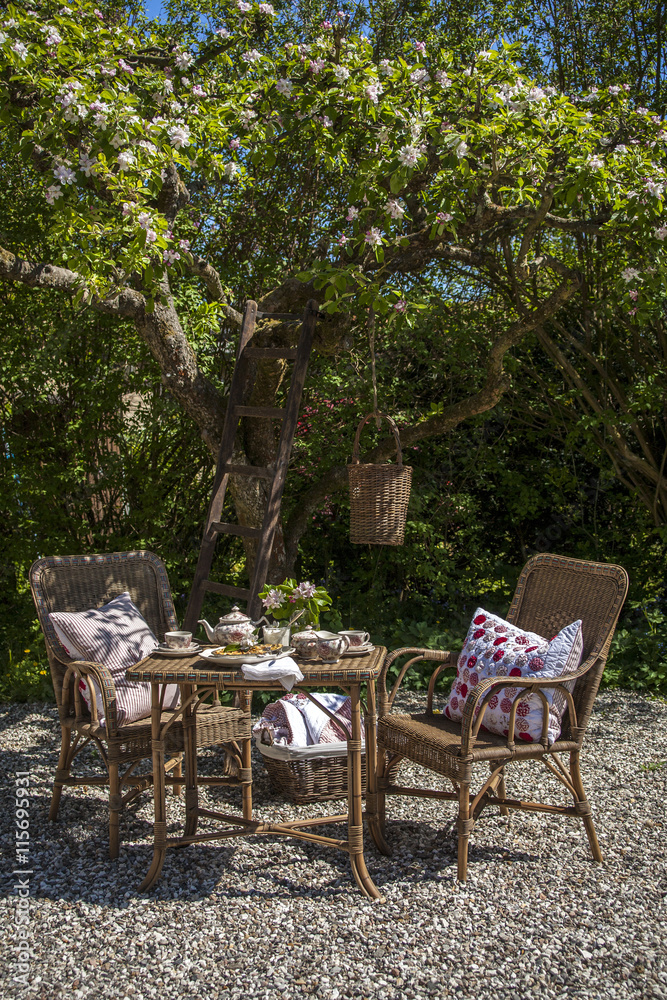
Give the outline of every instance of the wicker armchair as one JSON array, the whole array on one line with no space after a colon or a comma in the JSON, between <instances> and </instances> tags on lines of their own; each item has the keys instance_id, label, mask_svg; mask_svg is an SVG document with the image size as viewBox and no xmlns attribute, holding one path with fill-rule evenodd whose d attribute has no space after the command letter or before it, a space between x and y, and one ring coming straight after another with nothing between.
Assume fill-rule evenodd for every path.
<instances>
[{"instance_id":1,"label":"wicker armchair","mask_svg":"<svg viewBox=\"0 0 667 1000\"><path fill-rule=\"evenodd\" d=\"M580 774L580 753L617 620L627 592L628 577L620 566L582 561L544 553L530 559L522 571L507 618L513 625L549 637L575 619L582 618L584 647L581 666L568 679L577 678L571 695L559 680L511 679L524 692L557 687L568 701L559 740L550 746L545 743L515 743L512 722L508 739L482 730L483 710L495 691L507 685L507 678L482 680L467 703L462 722L454 722L433 711L434 684L444 666L456 666L456 653L407 648L388 653L379 681L379 704L377 792L366 797L369 826L377 847L384 853L391 853L385 839L385 799L388 794L424 796L458 801L458 879L466 881L469 837L480 814L487 805L497 805L505 816L509 808L577 816L583 820L594 860L603 860ZM571 806L536 803L506 797L504 769L512 762L531 759L542 762L562 783L574 799ZM410 715L391 714L393 702L408 667L419 660L439 661L428 686L426 713ZM407 788L394 783L397 766L404 758L422 765L452 781L453 792ZM474 764L487 761L491 772L474 795L471 791ZM401 669L391 691L387 692L387 672L393 661L406 654L413 654ZM570 753L569 767L561 760L561 753ZM482 708L475 718L476 706Z\"/></svg>"},{"instance_id":2,"label":"wicker armchair","mask_svg":"<svg viewBox=\"0 0 667 1000\"><path fill-rule=\"evenodd\" d=\"M101 555L50 557L37 560L30 569L31 589L45 640L62 732L60 755L54 781L49 818L56 821L62 792L64 785L109 785L109 854L116 859L119 851L119 815L123 806L152 784L152 774L134 774L137 764L152 757L150 717L121 726L117 724L115 687L109 670L100 663L69 660L47 615L55 611L81 611L104 604L126 590L158 639L163 640L165 632L178 628L164 563L155 555L145 550ZM241 709L215 705L197 712L197 746L221 745L227 754L240 765L239 743L251 738L250 715ZM181 754L184 744L182 723L178 719L170 728L167 739L167 780L179 794L181 782ZM91 742L96 745L107 771L106 775L71 776L72 761ZM95 701L89 711L79 692L79 681L88 676L94 678L102 694L105 725L100 725ZM172 713L166 711L162 717L166 721Z\"/></svg>"}]
</instances>

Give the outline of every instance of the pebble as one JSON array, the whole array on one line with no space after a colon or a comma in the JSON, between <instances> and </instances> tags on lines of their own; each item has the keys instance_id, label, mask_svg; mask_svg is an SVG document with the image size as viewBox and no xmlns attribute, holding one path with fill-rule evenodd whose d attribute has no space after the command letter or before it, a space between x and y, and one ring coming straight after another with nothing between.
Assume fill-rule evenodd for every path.
<instances>
[{"instance_id":1,"label":"pebble","mask_svg":"<svg viewBox=\"0 0 667 1000\"><path fill-rule=\"evenodd\" d=\"M667 789L667 703L611 690L598 697L585 743L582 770L605 860L601 866L592 861L581 821L548 814L515 813L507 819L487 809L471 838L468 883L457 883L453 803L400 797L388 799L388 839L395 853L383 858L366 835L366 862L385 901L367 901L354 886L345 854L302 841L257 837L169 851L159 885L147 896L136 892L151 860L152 800L145 792L121 814L121 857L108 860L105 791L95 786L64 790L58 824L48 822L50 788L57 759L59 727L55 708L41 704L0 706L0 740L4 777L0 793L6 886L0 900L0 961L5 981L3 996L47 1000L163 1000L248 1000L370 1000L450 998L461 1000L624 1000L667 997L667 857L664 849ZM13 808L14 774L30 771L30 961L26 982L17 982ZM260 758L254 760L256 811L261 818L327 815L331 803L294 807L272 792ZM526 763L509 769L508 794L520 797L565 802L556 782L543 768ZM240 794L230 789L206 789L201 796L211 807L237 809ZM438 777L404 763L400 781L442 787ZM177 832L183 817L183 800L168 796L169 831ZM215 773L220 756L214 749L201 754L201 771ZM88 747L77 764L96 766ZM416 708L414 696L406 694L400 709Z\"/></svg>"}]
</instances>

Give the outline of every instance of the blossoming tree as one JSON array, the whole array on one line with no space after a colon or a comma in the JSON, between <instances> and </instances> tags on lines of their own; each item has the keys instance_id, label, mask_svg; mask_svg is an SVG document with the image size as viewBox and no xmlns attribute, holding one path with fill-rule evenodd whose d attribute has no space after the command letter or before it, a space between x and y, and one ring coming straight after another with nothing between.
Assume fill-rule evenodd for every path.
<instances>
[{"instance_id":1,"label":"blossoming tree","mask_svg":"<svg viewBox=\"0 0 667 1000\"><path fill-rule=\"evenodd\" d=\"M226 399L212 376L203 371L187 337L174 292L185 284L198 286L219 316L238 324L241 315L228 300L228 277L235 267L247 269L246 292L259 298L262 310L297 311L314 295L324 314L315 347L328 352L345 349L351 325L371 308L383 323L411 323L419 303L415 288L427 287L437 294L474 286L505 304L493 336L485 336L475 380L429 417L401 429L405 445L448 432L466 418L492 408L509 386L505 357L530 331L537 331L578 295L582 281L573 247L582 235L593 236L619 260L619 287L631 289L634 270L641 263L645 292L662 281L664 172L660 162L666 136L658 119L631 105L622 86L593 89L576 100L522 78L510 47L481 52L467 65L456 65L451 55L416 39L394 58L375 61L369 39L348 35L346 18L324 23L314 42L278 45L272 33L275 12L269 3L223 3L220 22L188 35L106 18L88 1L75 5L42 4L39 11L10 5L0 31L4 127L44 198L47 257L23 256L20 231L4 234L0 278L73 296L80 307L130 319L157 361L164 384L196 423L213 455L220 437ZM289 564L310 514L326 495L345 484L345 468L335 466L314 483L274 548L274 577ZM245 478L233 487L240 522L259 524L263 501L262 484ZM239 441L239 460L262 466L271 460L276 441L269 425ZM282 362L264 362L258 389L268 404L283 380ZM286 341L290 329L269 322L261 333L265 343ZM237 260L235 250L246 233L253 234L250 259ZM369 455L371 461L389 457L393 442L387 439Z\"/></svg>"}]
</instances>

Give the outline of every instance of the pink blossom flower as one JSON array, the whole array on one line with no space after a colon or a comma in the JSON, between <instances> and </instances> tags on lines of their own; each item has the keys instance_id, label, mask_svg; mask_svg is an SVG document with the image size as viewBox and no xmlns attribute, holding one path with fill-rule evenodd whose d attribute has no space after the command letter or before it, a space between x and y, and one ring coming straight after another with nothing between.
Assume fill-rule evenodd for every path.
<instances>
[{"instance_id":1,"label":"pink blossom flower","mask_svg":"<svg viewBox=\"0 0 667 1000\"><path fill-rule=\"evenodd\" d=\"M132 209L130 203L123 203L122 208L122 213L123 217L127 217L131 215Z\"/></svg>"},{"instance_id":2,"label":"pink blossom flower","mask_svg":"<svg viewBox=\"0 0 667 1000\"><path fill-rule=\"evenodd\" d=\"M277 588L271 588L262 603L265 609L269 610L281 607L284 603L284 596Z\"/></svg>"},{"instance_id":3,"label":"pink blossom flower","mask_svg":"<svg viewBox=\"0 0 667 1000\"><path fill-rule=\"evenodd\" d=\"M346 220L350 222L354 221L358 217L359 213L359 209L354 206L349 206L347 211Z\"/></svg>"},{"instance_id":4,"label":"pink blossom flower","mask_svg":"<svg viewBox=\"0 0 667 1000\"><path fill-rule=\"evenodd\" d=\"M654 230L654 234L657 239L664 241L667 236L667 226L663 226Z\"/></svg>"},{"instance_id":5,"label":"pink blossom flower","mask_svg":"<svg viewBox=\"0 0 667 1000\"><path fill-rule=\"evenodd\" d=\"M51 185L46 189L45 196L46 200L49 205L53 205L56 200L62 197L62 193L61 189L59 185Z\"/></svg>"},{"instance_id":6,"label":"pink blossom flower","mask_svg":"<svg viewBox=\"0 0 667 1000\"><path fill-rule=\"evenodd\" d=\"M155 230L149 228L146 231L146 242L150 244L154 243L157 239L157 234Z\"/></svg>"},{"instance_id":7,"label":"pink blossom flower","mask_svg":"<svg viewBox=\"0 0 667 1000\"><path fill-rule=\"evenodd\" d=\"M177 251L165 249L163 252L163 261L168 267L176 261L180 259L180 255Z\"/></svg>"},{"instance_id":8,"label":"pink blossom flower","mask_svg":"<svg viewBox=\"0 0 667 1000\"><path fill-rule=\"evenodd\" d=\"M405 213L405 209L401 206L399 202L394 199L389 199L385 207L385 212L390 215L391 218L396 219L400 219Z\"/></svg>"},{"instance_id":9,"label":"pink blossom flower","mask_svg":"<svg viewBox=\"0 0 667 1000\"><path fill-rule=\"evenodd\" d=\"M633 301L637 301L639 293L637 289L632 289L628 291L629 298Z\"/></svg>"},{"instance_id":10,"label":"pink blossom flower","mask_svg":"<svg viewBox=\"0 0 667 1000\"><path fill-rule=\"evenodd\" d=\"M348 241L348 237L346 235L342 234L339 238L337 242L338 246L342 247L345 246Z\"/></svg>"},{"instance_id":11,"label":"pink blossom flower","mask_svg":"<svg viewBox=\"0 0 667 1000\"><path fill-rule=\"evenodd\" d=\"M179 125L171 128L168 133L171 145L178 149L189 144L190 138L189 128L185 125Z\"/></svg>"},{"instance_id":12,"label":"pink blossom flower","mask_svg":"<svg viewBox=\"0 0 667 1000\"><path fill-rule=\"evenodd\" d=\"M230 37L230 33L226 28L222 27L218 29L217 29L215 33L224 39Z\"/></svg>"},{"instance_id":13,"label":"pink blossom flower","mask_svg":"<svg viewBox=\"0 0 667 1000\"><path fill-rule=\"evenodd\" d=\"M419 157L419 151L415 146L407 145L401 148L398 153L398 160L403 165L411 168L417 165Z\"/></svg>"},{"instance_id":14,"label":"pink blossom flower","mask_svg":"<svg viewBox=\"0 0 667 1000\"><path fill-rule=\"evenodd\" d=\"M185 251L189 251L190 247L190 241L186 239L180 239L179 242L179 248Z\"/></svg>"},{"instance_id":15,"label":"pink blossom flower","mask_svg":"<svg viewBox=\"0 0 667 1000\"><path fill-rule=\"evenodd\" d=\"M370 101L374 104L378 104L379 98L383 91L382 85L378 82L374 82L365 88L365 95L369 101Z\"/></svg>"},{"instance_id":16,"label":"pink blossom flower","mask_svg":"<svg viewBox=\"0 0 667 1000\"><path fill-rule=\"evenodd\" d=\"M136 156L127 150L125 150L118 155L117 161L121 171L126 171L136 163Z\"/></svg>"},{"instance_id":17,"label":"pink blossom flower","mask_svg":"<svg viewBox=\"0 0 667 1000\"><path fill-rule=\"evenodd\" d=\"M436 220L440 223L446 223L452 220L453 216L449 213L445 212L439 212L436 216Z\"/></svg>"},{"instance_id":18,"label":"pink blossom flower","mask_svg":"<svg viewBox=\"0 0 667 1000\"><path fill-rule=\"evenodd\" d=\"M119 67L125 72L133 76L134 70L124 59L119 59Z\"/></svg>"},{"instance_id":19,"label":"pink blossom flower","mask_svg":"<svg viewBox=\"0 0 667 1000\"><path fill-rule=\"evenodd\" d=\"M290 96L292 92L293 88L293 84L291 80L287 78L281 78L277 80L275 85L277 92L285 96Z\"/></svg>"},{"instance_id":20,"label":"pink blossom flower","mask_svg":"<svg viewBox=\"0 0 667 1000\"><path fill-rule=\"evenodd\" d=\"M331 30L333 26L331 21L327 20L323 21L321 26L323 30Z\"/></svg>"},{"instance_id":21,"label":"pink blossom flower","mask_svg":"<svg viewBox=\"0 0 667 1000\"><path fill-rule=\"evenodd\" d=\"M74 171L65 165L60 165L53 170L53 175L60 184L65 184L69 185L74 182L76 176Z\"/></svg>"},{"instance_id":22,"label":"pink blossom flower","mask_svg":"<svg viewBox=\"0 0 667 1000\"><path fill-rule=\"evenodd\" d=\"M275 11L272 5L264 2L259 4L259 12L271 16L275 16Z\"/></svg>"},{"instance_id":23,"label":"pink blossom flower","mask_svg":"<svg viewBox=\"0 0 667 1000\"><path fill-rule=\"evenodd\" d=\"M423 54L426 52L426 44L422 41L415 41L414 44L415 49L418 53Z\"/></svg>"},{"instance_id":24,"label":"pink blossom flower","mask_svg":"<svg viewBox=\"0 0 667 1000\"><path fill-rule=\"evenodd\" d=\"M252 4L247 2L244 0L238 0L237 6L240 12L246 13L252 9Z\"/></svg>"},{"instance_id":25,"label":"pink blossom flower","mask_svg":"<svg viewBox=\"0 0 667 1000\"><path fill-rule=\"evenodd\" d=\"M231 150L237 149L240 147L241 143L239 139L237 138L233 138L235 139L230 140L229 146Z\"/></svg>"},{"instance_id":26,"label":"pink blossom flower","mask_svg":"<svg viewBox=\"0 0 667 1000\"><path fill-rule=\"evenodd\" d=\"M407 312L407 302L402 299L394 303L393 307L396 312L400 314Z\"/></svg>"},{"instance_id":27,"label":"pink blossom flower","mask_svg":"<svg viewBox=\"0 0 667 1000\"><path fill-rule=\"evenodd\" d=\"M244 61L253 64L259 61L262 57L260 52L256 49L252 49L242 53L241 58Z\"/></svg>"},{"instance_id":28,"label":"pink blossom flower","mask_svg":"<svg viewBox=\"0 0 667 1000\"><path fill-rule=\"evenodd\" d=\"M310 61L309 68L310 72L316 75L320 73L325 67L325 61L322 59L316 59Z\"/></svg>"}]
</instances>

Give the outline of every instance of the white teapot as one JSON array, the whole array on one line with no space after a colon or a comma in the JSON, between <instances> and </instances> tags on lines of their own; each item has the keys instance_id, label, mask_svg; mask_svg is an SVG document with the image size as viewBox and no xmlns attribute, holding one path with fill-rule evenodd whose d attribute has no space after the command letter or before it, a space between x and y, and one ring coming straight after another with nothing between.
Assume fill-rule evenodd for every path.
<instances>
[{"instance_id":1,"label":"white teapot","mask_svg":"<svg viewBox=\"0 0 667 1000\"><path fill-rule=\"evenodd\" d=\"M244 644L251 644L257 638L256 629L262 622L268 623L265 616L255 623L235 605L227 615L221 617L215 627L211 627L207 621L199 619L198 624L203 626L210 642L221 646L235 643Z\"/></svg>"}]
</instances>

